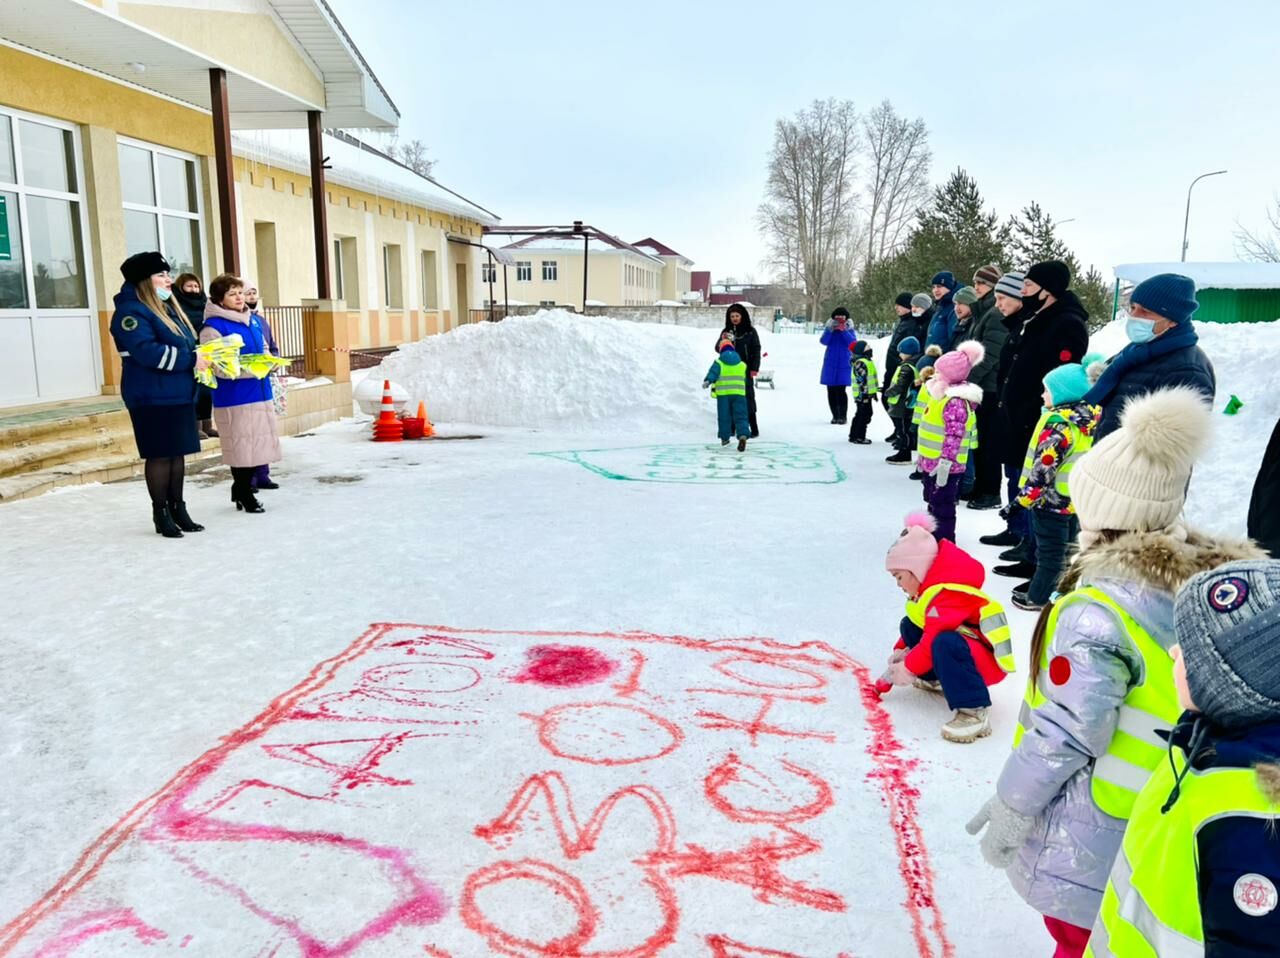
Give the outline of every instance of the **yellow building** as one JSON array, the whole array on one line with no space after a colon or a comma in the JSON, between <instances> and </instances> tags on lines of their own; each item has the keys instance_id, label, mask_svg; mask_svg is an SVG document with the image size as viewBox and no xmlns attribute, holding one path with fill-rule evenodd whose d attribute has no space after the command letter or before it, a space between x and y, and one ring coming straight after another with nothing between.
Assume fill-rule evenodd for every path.
<instances>
[{"instance_id":1,"label":"yellow building","mask_svg":"<svg viewBox=\"0 0 1280 958\"><path fill-rule=\"evenodd\" d=\"M395 131L399 111L324 0L4 0L0 4L0 478L66 461L72 451L32 450L84 426L71 418L123 415L118 402L119 362L108 333L121 262L133 251L159 248L176 268L191 269L207 280L221 271L256 274L267 304L294 307L297 348L313 381L291 408L285 431L297 431L350 409L349 357L351 348L390 346L462 323L480 293L477 242L494 215L362 145L341 130ZM116 448L101 422L93 428L99 448Z\"/></svg>"},{"instance_id":2,"label":"yellow building","mask_svg":"<svg viewBox=\"0 0 1280 958\"><path fill-rule=\"evenodd\" d=\"M586 267L586 305L615 306L646 306L661 303L679 303L689 290L692 261L650 238L633 245L595 229L588 236L558 235L533 235L501 247L502 258L510 260L505 269L498 263L492 264L493 301L531 305L580 307L584 305L583 272ZM488 304L490 263L481 262L484 303Z\"/></svg>"}]
</instances>

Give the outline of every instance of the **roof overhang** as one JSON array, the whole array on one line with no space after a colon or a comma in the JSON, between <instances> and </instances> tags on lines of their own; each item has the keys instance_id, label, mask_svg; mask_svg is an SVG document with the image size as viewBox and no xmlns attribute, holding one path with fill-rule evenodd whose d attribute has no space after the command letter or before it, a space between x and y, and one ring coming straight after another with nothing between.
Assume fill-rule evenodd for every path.
<instances>
[{"instance_id":1,"label":"roof overhang","mask_svg":"<svg viewBox=\"0 0 1280 958\"><path fill-rule=\"evenodd\" d=\"M275 15L312 63L323 84L325 102L311 102L83 0L5 0L0 5L0 37L4 43L207 112L211 110L210 68L226 69L232 127L248 129L305 128L307 111L323 111L325 127L393 129L398 125L399 112L323 0L268 0Z\"/></svg>"}]
</instances>

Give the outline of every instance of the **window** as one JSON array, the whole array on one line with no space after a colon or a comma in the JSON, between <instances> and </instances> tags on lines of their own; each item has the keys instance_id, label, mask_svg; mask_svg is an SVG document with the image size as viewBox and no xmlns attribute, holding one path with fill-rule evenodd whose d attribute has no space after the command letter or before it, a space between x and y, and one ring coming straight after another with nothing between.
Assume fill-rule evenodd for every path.
<instances>
[{"instance_id":1,"label":"window","mask_svg":"<svg viewBox=\"0 0 1280 958\"><path fill-rule=\"evenodd\" d=\"M548 307L548 308L556 306L556 302L552 300L543 300L538 304L542 307Z\"/></svg>"},{"instance_id":2,"label":"window","mask_svg":"<svg viewBox=\"0 0 1280 958\"><path fill-rule=\"evenodd\" d=\"M531 261L517 261L516 265L517 269L517 282L530 282L532 279L532 265Z\"/></svg>"},{"instance_id":3,"label":"window","mask_svg":"<svg viewBox=\"0 0 1280 958\"><path fill-rule=\"evenodd\" d=\"M345 303L348 308L360 308L360 266L358 242L354 237L335 236L334 240L335 258L334 262L335 292Z\"/></svg>"},{"instance_id":4,"label":"window","mask_svg":"<svg viewBox=\"0 0 1280 958\"><path fill-rule=\"evenodd\" d=\"M542 277L543 281L557 281L557 261L548 261L544 260L541 264L542 270Z\"/></svg>"},{"instance_id":5,"label":"window","mask_svg":"<svg viewBox=\"0 0 1280 958\"><path fill-rule=\"evenodd\" d=\"M402 276L401 249L399 245L393 244L383 244L383 263L385 302L388 309L403 309L404 303Z\"/></svg>"},{"instance_id":6,"label":"window","mask_svg":"<svg viewBox=\"0 0 1280 958\"><path fill-rule=\"evenodd\" d=\"M118 146L127 254L158 249L171 265L173 273L192 272L202 276L202 227L196 164L192 157L139 142L120 138Z\"/></svg>"},{"instance_id":7,"label":"window","mask_svg":"<svg viewBox=\"0 0 1280 958\"><path fill-rule=\"evenodd\" d=\"M481 279L482 283L487 284L497 282L496 267L494 263L486 261L482 263L482 274Z\"/></svg>"},{"instance_id":8,"label":"window","mask_svg":"<svg viewBox=\"0 0 1280 958\"><path fill-rule=\"evenodd\" d=\"M336 300L345 300L345 285L344 280L345 274L341 239L334 237L333 242L331 269L332 288L330 293Z\"/></svg>"},{"instance_id":9,"label":"window","mask_svg":"<svg viewBox=\"0 0 1280 958\"><path fill-rule=\"evenodd\" d=\"M421 264L422 300L423 308L430 309L439 309L438 288L437 261L435 251L423 250L421 254Z\"/></svg>"}]
</instances>

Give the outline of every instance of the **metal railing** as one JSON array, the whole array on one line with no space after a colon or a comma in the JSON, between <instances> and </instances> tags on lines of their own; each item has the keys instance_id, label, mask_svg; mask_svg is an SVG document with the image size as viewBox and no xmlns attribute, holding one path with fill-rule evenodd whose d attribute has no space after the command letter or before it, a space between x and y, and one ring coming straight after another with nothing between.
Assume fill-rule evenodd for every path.
<instances>
[{"instance_id":1,"label":"metal railing","mask_svg":"<svg viewBox=\"0 0 1280 958\"><path fill-rule=\"evenodd\" d=\"M260 307L260 311L269 323L278 350L282 357L292 360L292 365L285 371L287 375L303 378L316 375L320 369L317 362L315 327L317 308L313 306L274 306Z\"/></svg>"},{"instance_id":2,"label":"metal railing","mask_svg":"<svg viewBox=\"0 0 1280 958\"><path fill-rule=\"evenodd\" d=\"M465 322L470 324L489 321L492 317L492 321L500 321L506 317L507 313L505 308L499 304L491 308L487 307L479 309L469 309L466 317Z\"/></svg>"}]
</instances>

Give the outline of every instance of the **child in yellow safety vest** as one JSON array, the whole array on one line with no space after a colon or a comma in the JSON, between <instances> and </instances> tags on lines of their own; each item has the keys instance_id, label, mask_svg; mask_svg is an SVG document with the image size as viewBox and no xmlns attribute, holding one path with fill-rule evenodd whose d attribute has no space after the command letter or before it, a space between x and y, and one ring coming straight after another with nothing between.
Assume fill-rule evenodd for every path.
<instances>
[{"instance_id":1,"label":"child in yellow safety vest","mask_svg":"<svg viewBox=\"0 0 1280 958\"><path fill-rule=\"evenodd\" d=\"M1169 760L1160 764L1136 800L1085 954L1097 958L1174 958L1191 954L1214 958L1274 955L1280 951L1280 662L1273 650L1280 648L1280 562L1273 560L1231 562L1193 577L1178 593L1175 605L1174 683L1183 714L1169 736Z\"/></svg>"},{"instance_id":2,"label":"child in yellow safety vest","mask_svg":"<svg viewBox=\"0 0 1280 958\"><path fill-rule=\"evenodd\" d=\"M869 343L864 340L858 340L851 346L852 380L852 395L855 407L849 435L849 442L864 445L872 443L865 435L872 416L874 402L879 392L879 384L878 373Z\"/></svg>"},{"instance_id":3,"label":"child in yellow safety vest","mask_svg":"<svg viewBox=\"0 0 1280 958\"><path fill-rule=\"evenodd\" d=\"M1209 437L1211 413L1199 391L1180 387L1157 391L1130 402L1120 428L1095 444L1071 472L1070 491L1080 524L1080 547L1058 586L1061 595L1041 612L1030 643L1031 671L1011 752L997 781L996 793L968 825L971 834L982 832L981 852L989 863L1005 871L1017 893L1042 915L1061 957L1076 958L1082 954L1135 799L1154 769L1167 760L1163 731L1173 728L1181 711L1174 688L1172 659L1174 594L1190 577L1229 559L1262 557L1261 551L1245 540L1218 539L1186 528L1181 516L1193 464Z\"/></svg>"},{"instance_id":4,"label":"child in yellow safety vest","mask_svg":"<svg viewBox=\"0 0 1280 958\"><path fill-rule=\"evenodd\" d=\"M968 375L983 359L986 351L980 342L966 341L934 362L934 373L925 390L929 398L919 429L917 461L919 470L924 473L923 494L931 514L937 522L936 536L940 539L955 540L957 504L970 453L975 444L976 410L983 397L982 388L968 382Z\"/></svg>"},{"instance_id":5,"label":"child in yellow safety vest","mask_svg":"<svg viewBox=\"0 0 1280 958\"><path fill-rule=\"evenodd\" d=\"M725 333L718 346L719 357L710 367L702 385L703 389L710 388L717 402L718 433L722 446L727 446L736 431L738 438L738 452L744 451L750 434L747 383L748 372L747 365L735 350L732 333Z\"/></svg>"},{"instance_id":6,"label":"child in yellow safety vest","mask_svg":"<svg viewBox=\"0 0 1280 958\"><path fill-rule=\"evenodd\" d=\"M1073 469L1092 446L1094 431L1101 417L1101 407L1081 401L1092 385L1086 371L1092 361L1100 360L1102 356L1087 356L1081 364L1063 364L1044 376L1044 408L1027 450L1017 502L1030 513L1035 543L1035 573L1025 587L1015 588L1012 595L1014 606L1029 611L1039 611L1049 601L1065 565L1068 551L1078 536L1079 526L1069 488L1069 478Z\"/></svg>"},{"instance_id":7,"label":"child in yellow safety vest","mask_svg":"<svg viewBox=\"0 0 1280 958\"><path fill-rule=\"evenodd\" d=\"M967 744L992 733L987 714L991 703L988 687L1003 680L1013 669L1012 643L1003 607L981 590L986 574L981 563L948 540L938 540L933 536L934 521L925 513L908 515L904 529L886 556L886 567L908 598L906 616L901 620L898 641L876 689L882 695L894 685L913 685L922 690L942 694L955 714L941 729L944 740Z\"/></svg>"}]
</instances>

